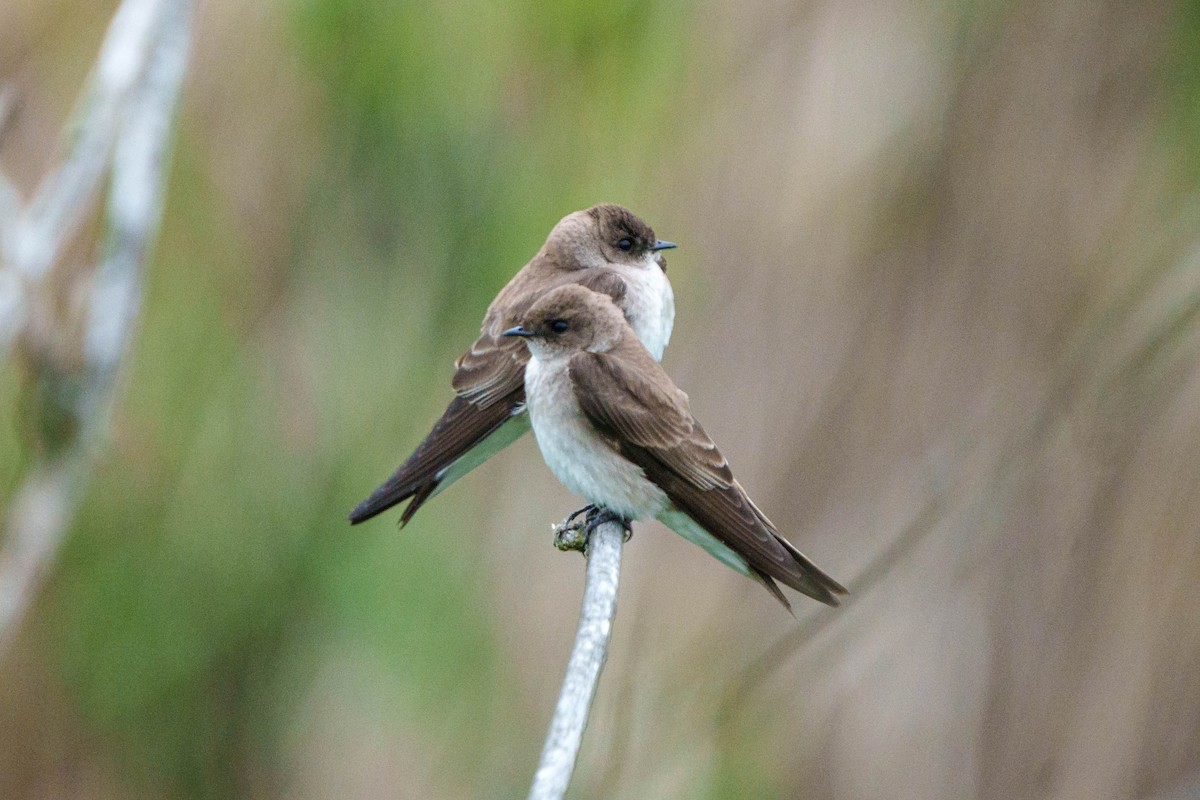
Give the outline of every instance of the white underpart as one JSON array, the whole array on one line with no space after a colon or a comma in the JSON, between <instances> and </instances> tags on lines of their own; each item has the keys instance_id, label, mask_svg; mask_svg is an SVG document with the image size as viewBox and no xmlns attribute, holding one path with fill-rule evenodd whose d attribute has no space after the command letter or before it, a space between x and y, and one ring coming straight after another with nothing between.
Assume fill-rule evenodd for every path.
<instances>
[{"instance_id":1,"label":"white underpart","mask_svg":"<svg viewBox=\"0 0 1200 800\"><path fill-rule=\"evenodd\" d=\"M545 351L531 340L531 359L526 369L526 401L534 433L546 464L565 486L594 504L602 506L628 519L652 519L667 507L668 499L665 493L648 479L641 468L619 455L597 434L579 406L568 373L568 355L562 352Z\"/></svg>"},{"instance_id":2,"label":"white underpart","mask_svg":"<svg viewBox=\"0 0 1200 800\"><path fill-rule=\"evenodd\" d=\"M656 360L660 362L671 335L675 313L673 291L666 274L658 264L654 253L647 253L641 265L609 264L627 281L628 287L624 300L626 316L639 339Z\"/></svg>"},{"instance_id":3,"label":"white underpart","mask_svg":"<svg viewBox=\"0 0 1200 800\"><path fill-rule=\"evenodd\" d=\"M647 253L642 264L630 265L603 262L604 266L614 269L626 280L628 287L624 302L627 318L636 335L655 359L660 361L671 336L675 312L673 290L667 277L652 253ZM466 455L435 474L439 482L433 493L433 497L525 433L527 423L523 406L519 406L509 421Z\"/></svg>"}]
</instances>

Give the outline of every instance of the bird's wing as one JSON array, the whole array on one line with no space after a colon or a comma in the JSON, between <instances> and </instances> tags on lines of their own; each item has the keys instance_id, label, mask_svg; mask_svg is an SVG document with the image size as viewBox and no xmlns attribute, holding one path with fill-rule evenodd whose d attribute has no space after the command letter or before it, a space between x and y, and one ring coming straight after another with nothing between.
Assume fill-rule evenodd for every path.
<instances>
[{"instance_id":1,"label":"bird's wing","mask_svg":"<svg viewBox=\"0 0 1200 800\"><path fill-rule=\"evenodd\" d=\"M484 409L523 385L525 367L530 357L528 349L520 339L504 336L503 332L520 321L524 314L545 293L529 291L529 281L514 281L511 290L507 287L493 303L485 317L480 336L468 351L457 360L452 385L457 395ZM599 293L608 294L621 308L628 286L618 273L604 267L561 272L543 280L545 291L570 283L577 283Z\"/></svg>"},{"instance_id":2,"label":"bird's wing","mask_svg":"<svg viewBox=\"0 0 1200 800\"><path fill-rule=\"evenodd\" d=\"M456 395L426 438L392 476L351 512L350 519L355 525L373 517L412 497L401 518L402 525L408 522L424 502L530 429L524 410L524 371L529 359L528 348L518 339L502 336L541 295L527 290L530 282L516 279L499 294L486 315L479 339L456 362L456 371L451 381ZM626 293L626 284L618 274L605 268L565 272L546 282L547 289L573 281L620 301Z\"/></svg>"},{"instance_id":3,"label":"bird's wing","mask_svg":"<svg viewBox=\"0 0 1200 800\"><path fill-rule=\"evenodd\" d=\"M350 521L356 525L412 497L401 518L401 523L406 524L425 501L434 495L454 464L478 448L486 449L491 456L529 428L527 424L520 426L514 416L522 414L524 397L523 384L516 390L491 400L485 407L460 396L454 398L426 438L392 476L351 512ZM512 427L515 435L508 436L500 429ZM484 460L485 454L480 454L478 461Z\"/></svg>"},{"instance_id":4,"label":"bird's wing","mask_svg":"<svg viewBox=\"0 0 1200 800\"><path fill-rule=\"evenodd\" d=\"M480 408L485 408L523 387L524 370L529 358L529 351L520 340L485 332L476 341L469 350L457 359L455 373L452 379L452 386L459 397Z\"/></svg>"},{"instance_id":5,"label":"bird's wing","mask_svg":"<svg viewBox=\"0 0 1200 800\"><path fill-rule=\"evenodd\" d=\"M615 358L603 353L580 352L570 360L569 372L582 409L596 428L613 442L658 453L664 464L699 487L708 489L730 485L733 479L725 460L691 415L686 395L671 383L659 365L646 353L631 353L632 357Z\"/></svg>"},{"instance_id":6,"label":"bird's wing","mask_svg":"<svg viewBox=\"0 0 1200 800\"><path fill-rule=\"evenodd\" d=\"M505 424L524 411L524 370L530 354L522 342L490 331L486 328L469 350L457 359L452 383L456 395L428 435L391 477L351 512L350 521L356 525L412 497L401 518L401 525L406 524L423 504L442 488L508 444L528 429L528 425ZM466 467L447 475L460 459ZM513 435L498 433L503 426ZM488 320L498 316L489 310Z\"/></svg>"},{"instance_id":7,"label":"bird's wing","mask_svg":"<svg viewBox=\"0 0 1200 800\"><path fill-rule=\"evenodd\" d=\"M580 408L596 428L627 458L642 468L648 479L661 488L678 508L741 558L777 598L783 600L772 578L822 602L836 606L836 596L846 590L816 566L778 533L733 477L728 464L716 446L689 411L686 395L676 388L648 353L626 351L624 359L585 351L571 358L570 373Z\"/></svg>"}]
</instances>

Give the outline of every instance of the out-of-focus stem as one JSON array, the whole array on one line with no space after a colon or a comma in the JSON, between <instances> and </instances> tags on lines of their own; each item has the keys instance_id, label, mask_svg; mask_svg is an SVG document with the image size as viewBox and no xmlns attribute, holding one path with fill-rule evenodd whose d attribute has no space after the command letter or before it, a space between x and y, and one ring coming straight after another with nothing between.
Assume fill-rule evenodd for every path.
<instances>
[{"instance_id":1,"label":"out-of-focus stem","mask_svg":"<svg viewBox=\"0 0 1200 800\"><path fill-rule=\"evenodd\" d=\"M53 408L63 424L36 426L32 464L15 492L7 515L0 554L0 655L12 638L51 564L80 500L98 443L103 440L118 377L140 311L142 274L161 219L170 134L189 49L192 0L125 0L116 12L74 118L68 125L68 147L59 166L44 180L30 203L22 208L14 187L0 178L0 258L0 308L7 322L0 324L0 357L31 319L31 298L65 248L95 197L111 161L111 171L104 213L104 236L97 268L80 279L87 282L81 360L68 366L49 358L34 360L35 383L46 396L38 400ZM71 326L72 320L54 320L55 326Z\"/></svg>"},{"instance_id":2,"label":"out-of-focus stem","mask_svg":"<svg viewBox=\"0 0 1200 800\"><path fill-rule=\"evenodd\" d=\"M599 678L605 660L615 613L624 530L621 522L605 522L595 527L589 537L585 588L578 629L560 694L529 795L530 800L557 800L563 797L571 778Z\"/></svg>"}]
</instances>

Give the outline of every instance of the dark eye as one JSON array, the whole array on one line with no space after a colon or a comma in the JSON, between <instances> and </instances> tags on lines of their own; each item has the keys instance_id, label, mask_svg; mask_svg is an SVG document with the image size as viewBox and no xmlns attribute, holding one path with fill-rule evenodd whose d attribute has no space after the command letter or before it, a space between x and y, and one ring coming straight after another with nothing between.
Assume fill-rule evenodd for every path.
<instances>
[{"instance_id":1,"label":"dark eye","mask_svg":"<svg viewBox=\"0 0 1200 800\"><path fill-rule=\"evenodd\" d=\"M568 330L569 326L568 322L566 320L558 319L550 322L549 326L554 333L562 333Z\"/></svg>"},{"instance_id":2,"label":"dark eye","mask_svg":"<svg viewBox=\"0 0 1200 800\"><path fill-rule=\"evenodd\" d=\"M617 245L622 251L629 251L632 249L633 243L631 239L627 237L620 239Z\"/></svg>"}]
</instances>

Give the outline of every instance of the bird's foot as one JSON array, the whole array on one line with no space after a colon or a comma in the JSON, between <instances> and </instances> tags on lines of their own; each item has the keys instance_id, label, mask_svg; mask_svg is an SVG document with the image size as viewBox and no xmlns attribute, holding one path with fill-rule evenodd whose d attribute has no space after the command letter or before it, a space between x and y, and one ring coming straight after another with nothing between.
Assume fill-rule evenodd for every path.
<instances>
[{"instance_id":1,"label":"bird's foot","mask_svg":"<svg viewBox=\"0 0 1200 800\"><path fill-rule=\"evenodd\" d=\"M562 522L552 526L555 547L564 552L574 550L586 554L587 542L591 520L599 510L595 505L590 504L571 513Z\"/></svg>"},{"instance_id":2,"label":"bird's foot","mask_svg":"<svg viewBox=\"0 0 1200 800\"><path fill-rule=\"evenodd\" d=\"M587 547L587 535L582 524L572 524L560 523L552 527L554 534L554 546L563 552L575 550L585 554Z\"/></svg>"},{"instance_id":3,"label":"bird's foot","mask_svg":"<svg viewBox=\"0 0 1200 800\"><path fill-rule=\"evenodd\" d=\"M552 526L555 547L563 551L576 550L586 555L589 537L597 526L610 522L617 522L621 524L624 532L623 542L628 542L632 535L631 522L608 510L594 505L589 505L574 512L561 523ZM577 521L580 515L584 516L583 521Z\"/></svg>"},{"instance_id":4,"label":"bird's foot","mask_svg":"<svg viewBox=\"0 0 1200 800\"><path fill-rule=\"evenodd\" d=\"M589 504L580 508L568 515L560 525L555 527L563 527L576 525L576 520L583 515L585 522L593 516L598 510L594 504Z\"/></svg>"},{"instance_id":5,"label":"bird's foot","mask_svg":"<svg viewBox=\"0 0 1200 800\"><path fill-rule=\"evenodd\" d=\"M586 535L590 536L592 531L600 525L612 522L620 523L623 530L623 542L627 543L632 535L631 521L605 508L593 507L592 511L588 512L584 524Z\"/></svg>"}]
</instances>

